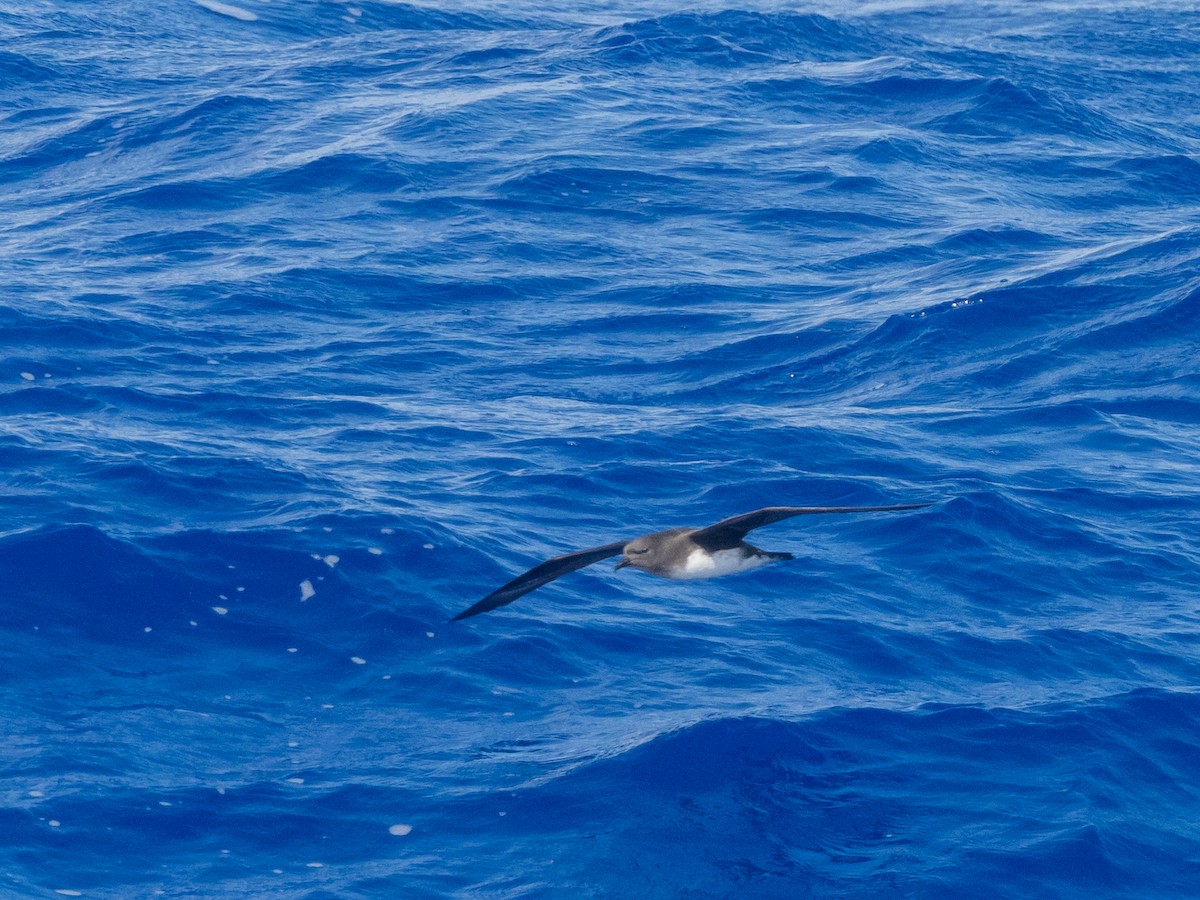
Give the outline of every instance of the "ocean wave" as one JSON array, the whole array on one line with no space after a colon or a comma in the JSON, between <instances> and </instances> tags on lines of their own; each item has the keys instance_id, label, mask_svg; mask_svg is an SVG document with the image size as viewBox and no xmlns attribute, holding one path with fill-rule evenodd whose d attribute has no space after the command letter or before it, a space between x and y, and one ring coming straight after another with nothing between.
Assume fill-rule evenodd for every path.
<instances>
[{"instance_id":1,"label":"ocean wave","mask_svg":"<svg viewBox=\"0 0 1200 900\"><path fill-rule=\"evenodd\" d=\"M643 19L601 29L595 37L603 53L621 64L643 64L666 65L674 61L721 67L754 64L800 56L835 57L841 54L862 52L870 43L867 31L843 20L818 15L770 14L738 10L726 10L715 13L680 13L649 19Z\"/></svg>"},{"instance_id":2,"label":"ocean wave","mask_svg":"<svg viewBox=\"0 0 1200 900\"><path fill-rule=\"evenodd\" d=\"M1197 145L1193 19L1182 11L920 5L809 15L739 9L681 12L661 4L428 8L390 2L282 4L235 0L101 11L63 3L8 14L0 71L0 172L9 188L0 258L8 288L0 315L0 467L2 471L0 642L7 665L0 823L9 892L97 896L830 896L1182 896L1196 883L1200 836L1180 810L1195 806L1198 656L1196 507ZM861 505L932 502L905 515L807 517L755 533L755 543L795 559L728 579L681 583L596 564L476 619L447 620L522 571L557 554L773 505Z\"/></svg>"},{"instance_id":3,"label":"ocean wave","mask_svg":"<svg viewBox=\"0 0 1200 900\"><path fill-rule=\"evenodd\" d=\"M1195 874L1187 856L1200 838L1193 825L1169 814L1194 767L1185 744L1200 716L1194 695L1150 690L1027 711L956 706L904 711L869 709L834 710L800 721L754 718L707 720L669 733L506 798L471 801L472 817L486 823L490 809L503 807L506 827L488 826L475 836L486 848L513 834L543 842L545 860L525 877L586 886L607 883L616 864L620 883L649 897L681 890L778 896L843 888L871 894L905 885L912 889L977 890L981 870L1004 878L1007 891L1075 890L1083 882L1107 889L1142 889L1167 897ZM1141 804L1164 812L1155 825L1136 825L1106 799L1123 790L1131 767L1137 771ZM1148 883L1143 863L1150 856L1161 863ZM1160 737L1145 749L1141 737L1148 727ZM712 849L701 861L689 850L698 844ZM571 852L586 841L587 853Z\"/></svg>"}]
</instances>

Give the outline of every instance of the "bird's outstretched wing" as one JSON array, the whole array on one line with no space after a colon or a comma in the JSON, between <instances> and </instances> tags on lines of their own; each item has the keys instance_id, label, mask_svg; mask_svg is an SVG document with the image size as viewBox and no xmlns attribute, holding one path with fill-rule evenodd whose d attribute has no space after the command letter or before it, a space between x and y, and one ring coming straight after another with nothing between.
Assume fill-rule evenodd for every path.
<instances>
[{"instance_id":1,"label":"bird's outstretched wing","mask_svg":"<svg viewBox=\"0 0 1200 900\"><path fill-rule=\"evenodd\" d=\"M451 621L461 620L509 604L524 595L564 575L604 559L619 555L627 542L623 541L574 552L553 558L534 567L506 584L454 617Z\"/></svg>"},{"instance_id":2,"label":"bird's outstretched wing","mask_svg":"<svg viewBox=\"0 0 1200 900\"><path fill-rule=\"evenodd\" d=\"M726 546L741 540L752 530L799 515L818 514L880 512L898 511L916 509L932 505L931 503L857 507L768 507L731 517L697 530L690 535L693 541L705 547L710 542L718 546Z\"/></svg>"}]
</instances>

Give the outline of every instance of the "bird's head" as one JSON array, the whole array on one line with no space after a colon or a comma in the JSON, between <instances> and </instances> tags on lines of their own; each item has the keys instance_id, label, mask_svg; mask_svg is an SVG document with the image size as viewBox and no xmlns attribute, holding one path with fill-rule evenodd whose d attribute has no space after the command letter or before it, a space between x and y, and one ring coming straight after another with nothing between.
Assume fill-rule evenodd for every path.
<instances>
[{"instance_id":1,"label":"bird's head","mask_svg":"<svg viewBox=\"0 0 1200 900\"><path fill-rule=\"evenodd\" d=\"M657 545L643 537L632 540L624 546L622 559L615 564L615 569L620 569L629 566L647 570L651 570L655 566L657 554Z\"/></svg>"}]
</instances>

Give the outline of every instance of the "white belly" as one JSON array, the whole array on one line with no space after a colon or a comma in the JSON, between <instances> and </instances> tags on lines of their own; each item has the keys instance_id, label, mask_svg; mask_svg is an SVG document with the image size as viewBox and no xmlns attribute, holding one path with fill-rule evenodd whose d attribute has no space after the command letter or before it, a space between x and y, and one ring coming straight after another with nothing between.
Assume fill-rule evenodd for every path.
<instances>
[{"instance_id":1,"label":"white belly","mask_svg":"<svg viewBox=\"0 0 1200 900\"><path fill-rule=\"evenodd\" d=\"M672 573L672 577L682 579L698 579L716 577L743 571L763 565L768 560L758 556L746 556L740 548L720 550L710 554L698 549L691 552L682 568Z\"/></svg>"}]
</instances>

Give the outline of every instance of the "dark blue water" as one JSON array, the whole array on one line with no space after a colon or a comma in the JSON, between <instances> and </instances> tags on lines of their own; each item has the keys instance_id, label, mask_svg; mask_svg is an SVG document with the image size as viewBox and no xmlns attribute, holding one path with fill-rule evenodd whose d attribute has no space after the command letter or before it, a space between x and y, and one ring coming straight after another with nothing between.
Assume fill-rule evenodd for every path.
<instances>
[{"instance_id":1,"label":"dark blue water","mask_svg":"<svg viewBox=\"0 0 1200 900\"><path fill-rule=\"evenodd\" d=\"M721 6L494 4L424 7L382 2L94 4L50 0L0 12L0 896L11 897L1186 898L1200 885L1200 113L1200 13L1184 4L841 4ZM675 583L601 563L477 619L446 620L524 569L554 554L771 505L882 504L937 501L911 514L798 518L755 533L755 542L797 560L720 580Z\"/></svg>"}]
</instances>

